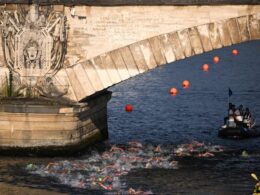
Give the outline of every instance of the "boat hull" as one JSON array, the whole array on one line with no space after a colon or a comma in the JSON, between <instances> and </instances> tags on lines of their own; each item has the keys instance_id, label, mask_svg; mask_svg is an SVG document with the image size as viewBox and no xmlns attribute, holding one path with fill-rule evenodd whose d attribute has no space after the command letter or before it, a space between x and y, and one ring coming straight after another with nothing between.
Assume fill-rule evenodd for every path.
<instances>
[{"instance_id":1,"label":"boat hull","mask_svg":"<svg viewBox=\"0 0 260 195\"><path fill-rule=\"evenodd\" d=\"M255 127L249 129L241 127L227 127L225 128L221 127L218 133L219 138L220 137L227 138L247 138L256 137L260 136L260 131Z\"/></svg>"}]
</instances>

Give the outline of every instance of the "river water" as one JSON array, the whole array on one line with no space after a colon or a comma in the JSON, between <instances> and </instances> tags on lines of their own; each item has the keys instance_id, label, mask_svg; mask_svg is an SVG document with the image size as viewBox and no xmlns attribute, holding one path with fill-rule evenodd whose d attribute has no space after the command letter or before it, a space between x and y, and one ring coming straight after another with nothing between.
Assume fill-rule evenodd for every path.
<instances>
[{"instance_id":1,"label":"river water","mask_svg":"<svg viewBox=\"0 0 260 195\"><path fill-rule=\"evenodd\" d=\"M218 194L222 195L229 194L251 194L256 182L249 175L253 172L260 175L260 138L237 140L220 139L217 135L217 130L223 124L223 119L227 112L228 100L228 87L234 92L229 101L237 105L242 104L250 109L258 122L260 114L260 41L254 41L217 50L162 66L145 74L137 76L110 88L113 93L108 108L109 139L104 143L108 145L119 144L123 146L128 142L134 140L140 142L145 146L151 145L155 146L159 145L163 148L173 148L180 144L189 143L195 140L210 145L222 145L225 151L209 158L185 157L174 157L178 164L178 169L159 168L147 169L138 168L131 169L128 174L121 176L125 189L132 188L151 192L155 194ZM26 169L29 163L39 166L46 165L50 162L86 160L92 157L88 149L82 156L76 157L51 159L47 158L31 158L1 157L0 170L0 181L14 185L47 190L46 194L53 192L72 194L117 194L116 191L106 192L105 190L97 189L80 188L57 181L55 175L47 175L36 174ZM178 95L174 97L169 94L170 87L177 87L179 91ZM189 89L181 89L181 82L186 79L191 83ZM133 104L133 112L129 113L125 112L124 108L125 104ZM200 67L205 63L209 63L209 72L203 72ZM219 64L214 64L212 58L216 55L220 56ZM233 56L231 51L235 48L240 52L237 56Z\"/></svg>"}]
</instances>

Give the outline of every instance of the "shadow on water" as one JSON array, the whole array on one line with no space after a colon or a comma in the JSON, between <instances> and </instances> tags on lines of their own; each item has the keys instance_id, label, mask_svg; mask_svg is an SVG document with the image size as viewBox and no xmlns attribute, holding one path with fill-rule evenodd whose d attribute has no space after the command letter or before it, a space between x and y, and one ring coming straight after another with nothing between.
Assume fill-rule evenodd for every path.
<instances>
[{"instance_id":1,"label":"shadow on water","mask_svg":"<svg viewBox=\"0 0 260 195\"><path fill-rule=\"evenodd\" d=\"M180 165L179 169L175 170L167 170L163 169L151 170L136 170L130 173L127 177L128 184L137 188L143 186L151 187L151 190L156 194L216 194L218 195L251 194L255 185L255 181L250 177L250 173L255 172L260 172L260 168L253 165L260 164L260 154L257 154L257 159L252 153L252 156L244 157L238 154L232 153L225 153L213 158L181 158L177 159Z\"/></svg>"}]
</instances>

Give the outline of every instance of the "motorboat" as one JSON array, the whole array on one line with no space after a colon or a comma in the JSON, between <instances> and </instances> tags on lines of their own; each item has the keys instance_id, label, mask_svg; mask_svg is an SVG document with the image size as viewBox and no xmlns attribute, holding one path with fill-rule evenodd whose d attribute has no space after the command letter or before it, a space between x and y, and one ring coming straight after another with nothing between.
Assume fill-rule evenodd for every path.
<instances>
[{"instance_id":1,"label":"motorboat","mask_svg":"<svg viewBox=\"0 0 260 195\"><path fill-rule=\"evenodd\" d=\"M257 127L256 124L256 120L252 117L249 119L247 119L241 120L241 118L237 118L229 117L225 125L221 126L221 127L218 132L218 136L225 138L245 138L256 137L260 136L260 131Z\"/></svg>"}]
</instances>

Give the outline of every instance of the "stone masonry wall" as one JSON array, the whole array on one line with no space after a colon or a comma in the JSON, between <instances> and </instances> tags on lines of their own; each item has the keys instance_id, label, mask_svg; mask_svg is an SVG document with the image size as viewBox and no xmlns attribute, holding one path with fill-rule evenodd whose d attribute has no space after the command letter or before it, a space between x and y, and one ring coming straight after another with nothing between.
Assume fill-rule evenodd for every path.
<instances>
[{"instance_id":1,"label":"stone masonry wall","mask_svg":"<svg viewBox=\"0 0 260 195\"><path fill-rule=\"evenodd\" d=\"M70 78L72 88L77 99L81 99L96 92L141 73L145 72L158 66L205 52L246 41L260 39L258 6L243 6L239 7L231 6L221 8L219 7L190 7L186 8L182 7L177 8L167 7L162 8L161 13L164 13L163 9L173 9L172 14L167 16L158 14L158 10L147 15L143 13L143 18L148 17L139 21L136 18L136 23L124 19L124 17L115 17L114 22L121 19L122 23L120 28L116 28L114 23L110 19L112 27L105 26L100 25L100 31L107 31L107 34L100 35L100 39L97 37L89 37L89 44L79 44L74 54L69 52L67 57L71 56L70 60L72 65L66 69L67 74ZM77 39L81 37L73 36L70 47L78 43ZM90 55L88 52L91 46L93 46ZM72 58L76 56L79 57L73 62ZM116 29L121 29L120 33L116 33ZM96 22L91 25L98 26L98 22ZM84 56L89 60L83 60ZM110 16L112 17L113 14L112 10ZM108 52L101 51L106 49ZM79 34L83 34L82 30ZM114 31L114 34L109 32ZM191 9L194 9L192 13Z\"/></svg>"},{"instance_id":2,"label":"stone masonry wall","mask_svg":"<svg viewBox=\"0 0 260 195\"><path fill-rule=\"evenodd\" d=\"M260 5L232 5L225 6L130 6L102 7L80 6L72 7L56 6L55 9L63 11L67 17L69 26L68 45L66 59L64 64L65 68L57 73L56 78L63 84L69 84L69 93L65 96L71 100L78 101L86 97L136 75L157 67L158 66L215 49L246 41L260 39L259 24L260 14ZM2 52L0 48L0 59L3 59ZM0 64L5 60L0 60Z\"/></svg>"},{"instance_id":3,"label":"stone masonry wall","mask_svg":"<svg viewBox=\"0 0 260 195\"><path fill-rule=\"evenodd\" d=\"M260 12L260 5L251 6L247 5L239 6L141 6L107 7L91 7L87 6L65 7L65 12L70 26L69 41L69 45L67 59L67 65L72 64L83 59L88 59L104 53L154 36L204 24L241 16Z\"/></svg>"}]
</instances>

